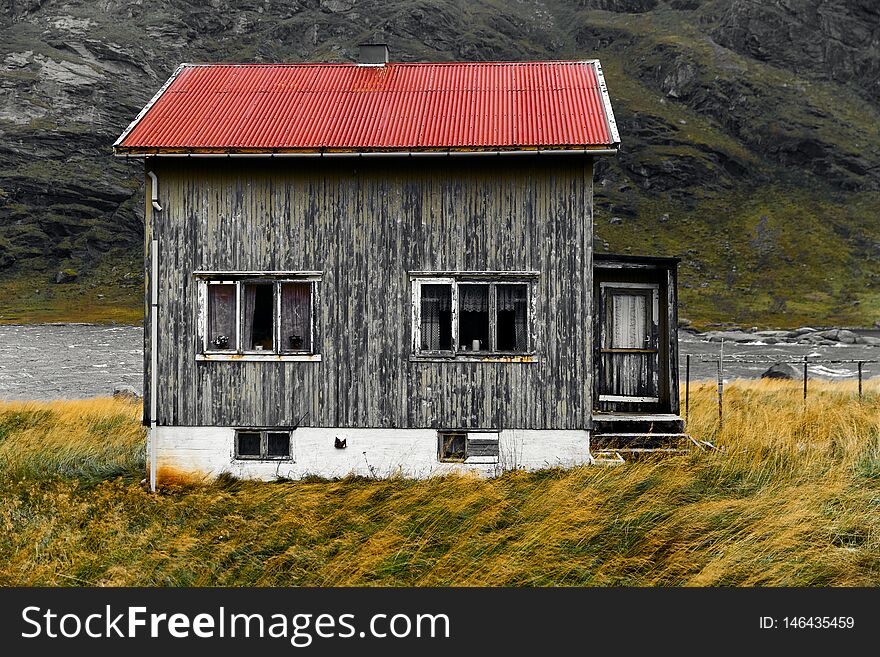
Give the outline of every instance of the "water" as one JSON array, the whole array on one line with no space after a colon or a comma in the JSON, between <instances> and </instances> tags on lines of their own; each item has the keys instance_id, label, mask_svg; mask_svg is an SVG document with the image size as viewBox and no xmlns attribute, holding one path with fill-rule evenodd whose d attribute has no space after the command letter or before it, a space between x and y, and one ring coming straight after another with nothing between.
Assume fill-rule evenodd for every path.
<instances>
[{"instance_id":1,"label":"water","mask_svg":"<svg viewBox=\"0 0 880 657\"><path fill-rule=\"evenodd\" d=\"M724 356L751 356L765 358L802 359L806 356L817 359L836 360L850 360L859 359L880 360L880 346L837 344L833 346L823 346L788 344L767 345L758 343L740 343L724 342ZM681 330L679 334L680 356L680 381L684 383L686 355L691 354L691 380L717 379L717 360L721 346L719 342L701 341L697 335ZM807 366L809 377L827 380L841 380L857 377L857 364L817 364ZM724 381L738 378L757 378L771 366L773 362L757 363L735 363L724 361ZM880 363L866 363L863 367L863 377L880 376ZM702 355L714 357L714 362L701 362ZM802 366L794 363L793 367L802 373Z\"/></svg>"},{"instance_id":2,"label":"water","mask_svg":"<svg viewBox=\"0 0 880 657\"><path fill-rule=\"evenodd\" d=\"M114 385L125 384L133 386L139 393L142 389L143 331L141 327L123 326L97 326L80 324L46 325L0 325L0 399L74 399L111 395Z\"/></svg>"},{"instance_id":3,"label":"water","mask_svg":"<svg viewBox=\"0 0 880 657\"><path fill-rule=\"evenodd\" d=\"M71 399L110 395L115 384L129 384L140 392L142 388L142 328L127 326L98 326L79 324L59 325L0 325L0 399ZM737 344L725 343L725 355L772 355L782 358L802 358L806 355L831 359L880 359L880 348L861 345L826 346ZM701 341L691 333L680 332L681 378L683 383L685 356L691 353L691 380L714 379L716 375L715 363L701 362L700 354L717 356L720 344ZM855 376L856 365L809 365L810 376L826 379L842 379ZM758 377L770 365L726 363L725 379ZM880 376L880 364L865 364L865 376Z\"/></svg>"}]
</instances>

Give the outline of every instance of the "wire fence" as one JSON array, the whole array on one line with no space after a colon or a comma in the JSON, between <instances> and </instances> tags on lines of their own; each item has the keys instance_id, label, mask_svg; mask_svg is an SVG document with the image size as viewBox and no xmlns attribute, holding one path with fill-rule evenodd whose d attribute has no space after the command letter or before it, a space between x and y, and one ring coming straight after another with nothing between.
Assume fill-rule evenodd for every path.
<instances>
[{"instance_id":1,"label":"wire fence","mask_svg":"<svg viewBox=\"0 0 880 657\"><path fill-rule=\"evenodd\" d=\"M808 397L808 365L842 364L857 365L858 397L861 403L863 396L863 387L864 365L880 363L878 359L832 359L808 356L798 357L788 357L776 355L724 355L724 343L722 339L719 355L707 354L700 354L700 362L716 362L717 378L717 390L719 429L723 426L724 368L724 363L746 363L774 365L785 364L802 366L803 395L804 405ZM685 421L688 420L689 412L691 355L686 355L685 375Z\"/></svg>"}]
</instances>

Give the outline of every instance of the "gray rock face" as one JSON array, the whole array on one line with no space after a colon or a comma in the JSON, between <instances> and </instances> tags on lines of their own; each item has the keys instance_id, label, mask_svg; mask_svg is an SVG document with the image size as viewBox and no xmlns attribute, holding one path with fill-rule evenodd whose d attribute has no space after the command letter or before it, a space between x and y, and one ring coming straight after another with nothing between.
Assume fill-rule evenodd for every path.
<instances>
[{"instance_id":1,"label":"gray rock face","mask_svg":"<svg viewBox=\"0 0 880 657\"><path fill-rule=\"evenodd\" d=\"M796 379L802 376L791 364L785 363L777 363L772 366L761 375L761 379L778 379L791 380Z\"/></svg>"},{"instance_id":2,"label":"gray rock face","mask_svg":"<svg viewBox=\"0 0 880 657\"><path fill-rule=\"evenodd\" d=\"M591 8L603 10L618 13L643 13L653 9L658 5L658 0L586 0L582 3Z\"/></svg>"},{"instance_id":3,"label":"gray rock face","mask_svg":"<svg viewBox=\"0 0 880 657\"><path fill-rule=\"evenodd\" d=\"M745 55L783 67L797 67L825 79L843 82L858 80L866 96L876 99L880 91L880 4L873 0L802 0L798 2L787 0L733 0L715 4L717 26L712 32L713 38L720 44Z\"/></svg>"},{"instance_id":4,"label":"gray rock face","mask_svg":"<svg viewBox=\"0 0 880 657\"><path fill-rule=\"evenodd\" d=\"M375 0L176 0L77 2L66 0L0 0L0 269L45 267L46 276L70 261L86 275L81 263L141 253L143 224L143 165L110 158L109 146L181 61L352 61L357 43L368 38L389 41L393 61L568 59L602 54L615 113L626 145L619 155L597 163L597 179L610 181L596 197L597 217L625 217L626 228L640 220L634 208L652 208L640 202L664 193L675 205L649 210L670 233L694 218L692 265L699 265L699 252L715 249L713 221L702 219L702 200L732 199L783 170L806 191L818 180L837 191L880 188L880 136L851 120L862 115L870 128L878 106L878 4L870 0L734 0L727 2L692 0L544 0L520 3L454 2L413 3ZM772 211L766 222L756 233L754 254L772 261L783 255ZM615 91L615 75L645 92L638 102ZM642 234L621 229L617 238L642 251ZM858 94L868 104L838 110L838 99ZM853 234L849 256L877 239ZM848 86L829 90L826 96L806 93L830 80ZM650 29L653 11L664 24L663 35ZM699 284L685 267L681 286Z\"/></svg>"}]
</instances>

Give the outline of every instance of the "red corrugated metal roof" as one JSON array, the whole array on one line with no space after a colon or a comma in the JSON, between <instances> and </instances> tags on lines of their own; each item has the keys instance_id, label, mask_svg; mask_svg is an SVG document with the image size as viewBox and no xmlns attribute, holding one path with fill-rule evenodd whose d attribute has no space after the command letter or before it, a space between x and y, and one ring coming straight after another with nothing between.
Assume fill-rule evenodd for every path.
<instances>
[{"instance_id":1,"label":"red corrugated metal roof","mask_svg":"<svg viewBox=\"0 0 880 657\"><path fill-rule=\"evenodd\" d=\"M598 61L575 62L473 63L390 63L379 67L351 64L183 65L114 145L116 153L342 151L597 148L617 146L619 138Z\"/></svg>"}]
</instances>

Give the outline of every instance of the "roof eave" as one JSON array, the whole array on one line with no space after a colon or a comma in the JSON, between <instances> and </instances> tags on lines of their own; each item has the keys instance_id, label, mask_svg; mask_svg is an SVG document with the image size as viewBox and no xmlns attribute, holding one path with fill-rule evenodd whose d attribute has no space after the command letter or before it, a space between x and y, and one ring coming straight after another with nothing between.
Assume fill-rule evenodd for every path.
<instances>
[{"instance_id":1,"label":"roof eave","mask_svg":"<svg viewBox=\"0 0 880 657\"><path fill-rule=\"evenodd\" d=\"M409 149L388 149L384 150L354 149L237 149L120 147L114 146L114 156L126 158L155 157L332 157L379 157L386 156L407 157L430 156L533 155L579 155L596 156L617 155L620 144L611 145L516 148L493 147L485 148Z\"/></svg>"},{"instance_id":2,"label":"roof eave","mask_svg":"<svg viewBox=\"0 0 880 657\"><path fill-rule=\"evenodd\" d=\"M122 154L119 147L141 120L165 92L178 76L189 64L187 63L181 63L165 83L146 105L142 109L132 122L128 126L114 143L112 147L114 155L118 156Z\"/></svg>"}]
</instances>

